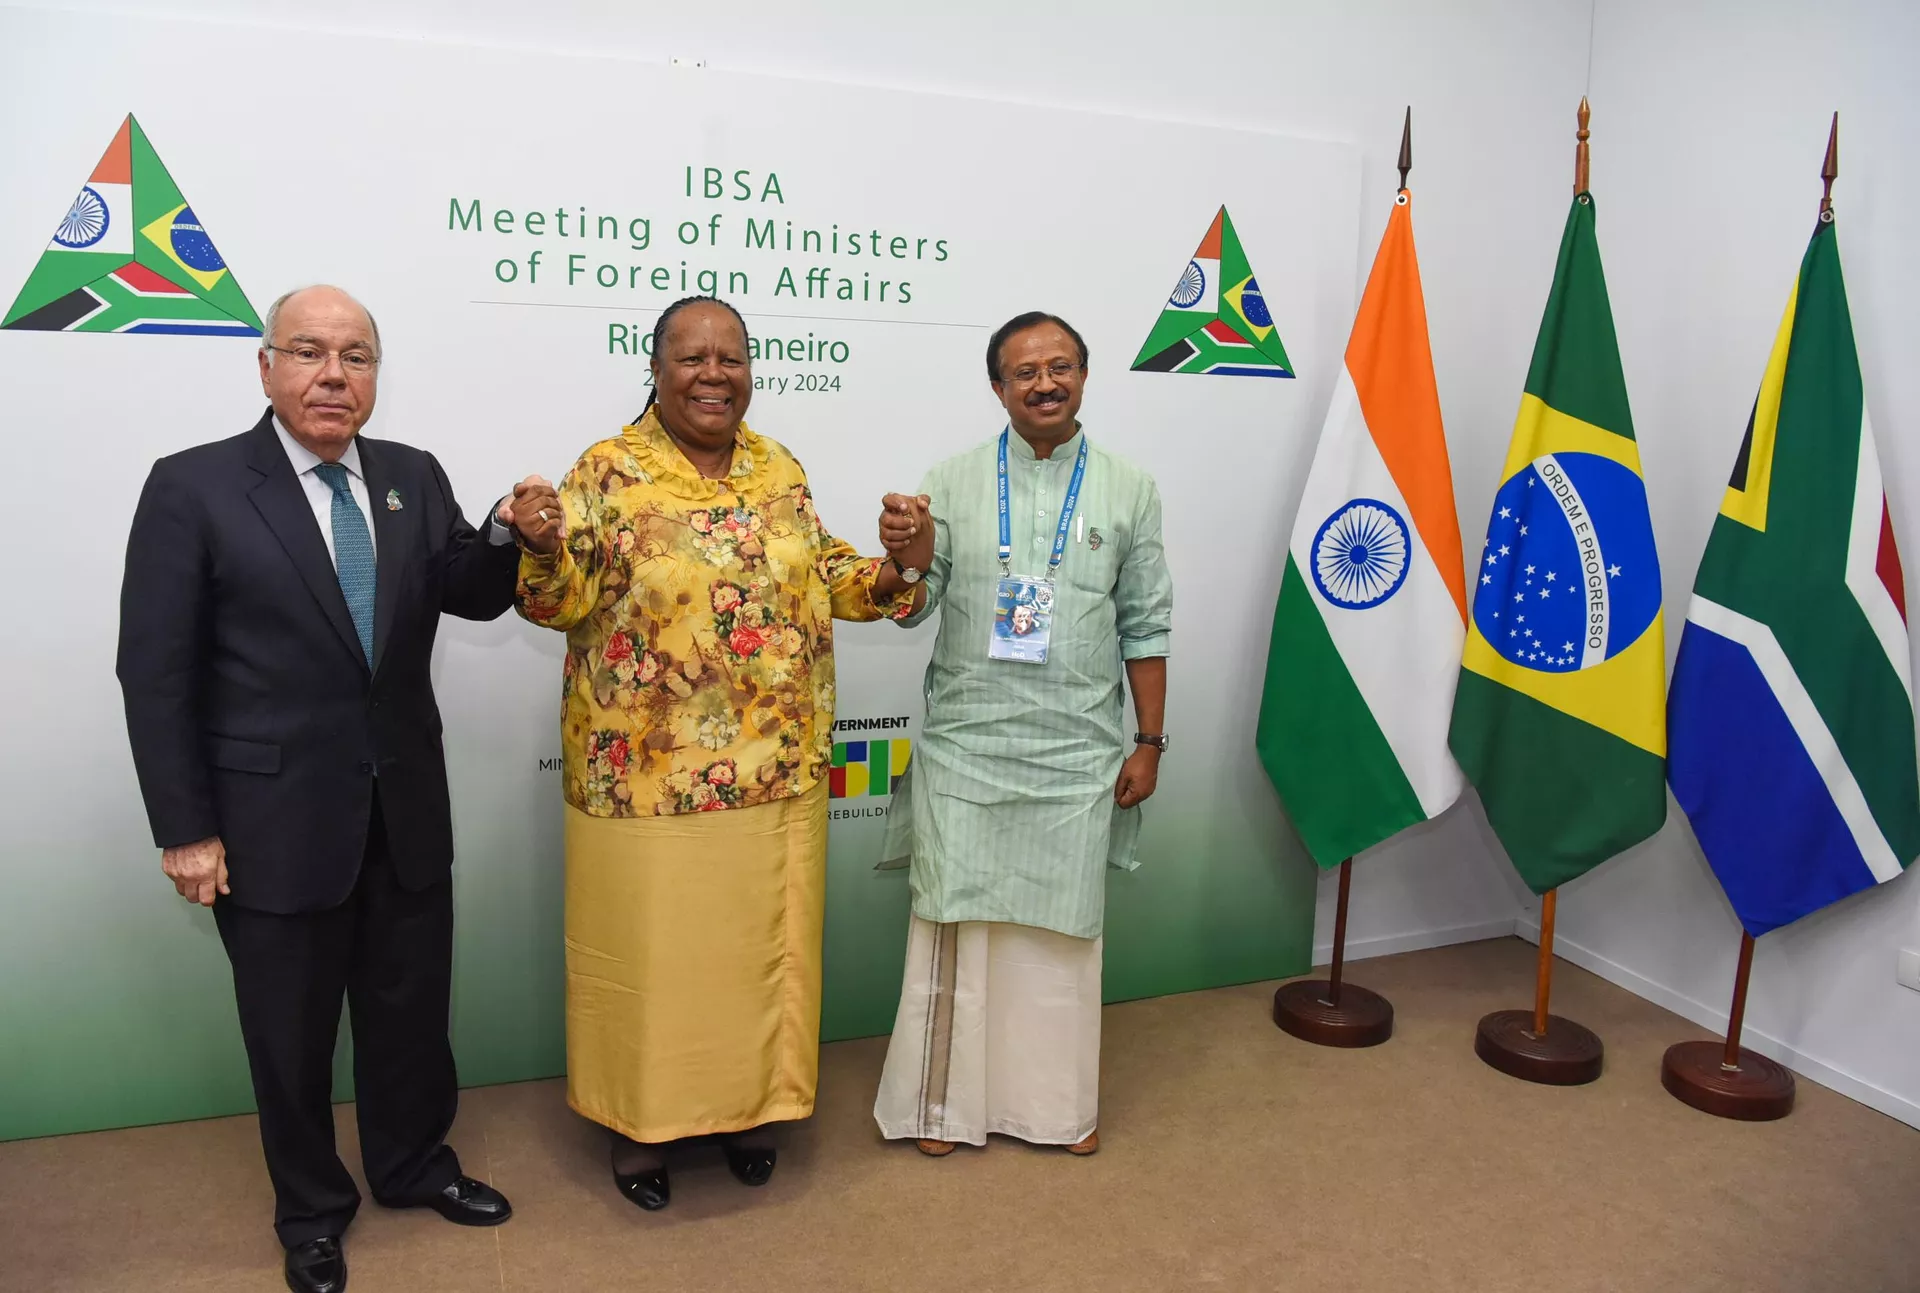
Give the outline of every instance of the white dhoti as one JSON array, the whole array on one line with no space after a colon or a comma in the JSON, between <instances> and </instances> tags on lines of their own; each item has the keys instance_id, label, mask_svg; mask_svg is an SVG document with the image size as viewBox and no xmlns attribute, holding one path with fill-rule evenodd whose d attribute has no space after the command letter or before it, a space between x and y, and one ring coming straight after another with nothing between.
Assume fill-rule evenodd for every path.
<instances>
[{"instance_id":1,"label":"white dhoti","mask_svg":"<svg viewBox=\"0 0 1920 1293\"><path fill-rule=\"evenodd\" d=\"M1039 1144L1074 1145L1092 1133L1097 1123L1103 939L1076 938L1034 927L983 921L937 924L913 916L902 993L875 1108L876 1121L887 1139L929 1139L983 1145L991 1132Z\"/></svg>"}]
</instances>

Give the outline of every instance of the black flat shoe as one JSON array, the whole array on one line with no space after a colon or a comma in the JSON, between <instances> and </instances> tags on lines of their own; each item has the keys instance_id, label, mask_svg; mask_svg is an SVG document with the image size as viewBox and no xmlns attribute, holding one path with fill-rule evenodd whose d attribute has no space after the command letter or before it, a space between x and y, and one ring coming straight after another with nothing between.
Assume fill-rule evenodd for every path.
<instances>
[{"instance_id":1,"label":"black flat shoe","mask_svg":"<svg viewBox=\"0 0 1920 1293\"><path fill-rule=\"evenodd\" d=\"M742 1183L750 1187L764 1186L771 1179L777 1160L777 1152L773 1147L737 1148L731 1145L724 1145L723 1150L726 1161L733 1175Z\"/></svg>"},{"instance_id":2,"label":"black flat shoe","mask_svg":"<svg viewBox=\"0 0 1920 1293\"><path fill-rule=\"evenodd\" d=\"M347 1268L340 1242L337 1238L325 1237L301 1244L287 1250L285 1257L285 1277L288 1288L294 1293L343 1293L347 1283Z\"/></svg>"},{"instance_id":3,"label":"black flat shoe","mask_svg":"<svg viewBox=\"0 0 1920 1293\"><path fill-rule=\"evenodd\" d=\"M614 1179L621 1194L638 1207L649 1212L662 1210L670 1204L671 1192L667 1170L664 1166L629 1175L614 1171Z\"/></svg>"},{"instance_id":4,"label":"black flat shoe","mask_svg":"<svg viewBox=\"0 0 1920 1293\"><path fill-rule=\"evenodd\" d=\"M488 1185L473 1178L460 1175L439 1193L419 1205L431 1208L449 1221L465 1226L489 1226L501 1224L512 1216L512 1208L505 1196Z\"/></svg>"}]
</instances>

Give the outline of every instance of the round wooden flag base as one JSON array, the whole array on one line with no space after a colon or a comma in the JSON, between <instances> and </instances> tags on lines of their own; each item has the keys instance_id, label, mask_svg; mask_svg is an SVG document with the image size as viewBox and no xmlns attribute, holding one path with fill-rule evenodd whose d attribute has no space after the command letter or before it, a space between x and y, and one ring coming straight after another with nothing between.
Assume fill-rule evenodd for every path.
<instances>
[{"instance_id":1,"label":"round wooden flag base","mask_svg":"<svg viewBox=\"0 0 1920 1293\"><path fill-rule=\"evenodd\" d=\"M1604 1048L1600 1038L1586 1027L1557 1015L1549 1015L1545 1034L1534 1033L1534 1011L1506 1010L1489 1013L1478 1022L1475 1053L1491 1067L1519 1079L1549 1085L1578 1085L1595 1081L1602 1072Z\"/></svg>"},{"instance_id":2,"label":"round wooden flag base","mask_svg":"<svg viewBox=\"0 0 1920 1293\"><path fill-rule=\"evenodd\" d=\"M1774 1120L1788 1116L1794 1104L1795 1084L1792 1074L1779 1064L1746 1048L1739 1049L1737 1069L1725 1066L1725 1044L1717 1041L1692 1041L1675 1044L1665 1052L1662 1064L1662 1084L1669 1093L1687 1105L1717 1117L1748 1121Z\"/></svg>"},{"instance_id":3,"label":"round wooden flag base","mask_svg":"<svg viewBox=\"0 0 1920 1293\"><path fill-rule=\"evenodd\" d=\"M1324 1046L1354 1048L1374 1046L1389 1040L1393 1031L1393 1007L1382 995L1346 982L1339 986L1335 1005L1333 985L1327 980L1297 980L1279 987L1273 998L1273 1022L1282 1030L1305 1041Z\"/></svg>"}]
</instances>

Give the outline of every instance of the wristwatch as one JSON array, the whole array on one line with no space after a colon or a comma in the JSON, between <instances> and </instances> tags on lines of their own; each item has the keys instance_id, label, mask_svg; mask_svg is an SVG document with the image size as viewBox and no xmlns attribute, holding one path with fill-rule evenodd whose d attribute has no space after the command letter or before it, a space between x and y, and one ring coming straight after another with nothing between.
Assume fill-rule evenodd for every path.
<instances>
[{"instance_id":1,"label":"wristwatch","mask_svg":"<svg viewBox=\"0 0 1920 1293\"><path fill-rule=\"evenodd\" d=\"M1134 740L1135 744L1150 746L1164 754L1169 749L1169 737L1165 734L1156 734L1136 733Z\"/></svg>"},{"instance_id":2,"label":"wristwatch","mask_svg":"<svg viewBox=\"0 0 1920 1293\"><path fill-rule=\"evenodd\" d=\"M919 583L924 576L924 572L920 570L906 566L900 562L897 555L889 558L902 579L910 586Z\"/></svg>"}]
</instances>

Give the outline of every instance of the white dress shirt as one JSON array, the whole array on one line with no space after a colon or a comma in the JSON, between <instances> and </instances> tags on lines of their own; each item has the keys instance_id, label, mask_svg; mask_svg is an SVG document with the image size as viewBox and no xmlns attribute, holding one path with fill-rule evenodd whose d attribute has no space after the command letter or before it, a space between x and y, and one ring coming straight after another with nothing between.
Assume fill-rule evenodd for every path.
<instances>
[{"instance_id":1,"label":"white dress shirt","mask_svg":"<svg viewBox=\"0 0 1920 1293\"><path fill-rule=\"evenodd\" d=\"M337 567L332 521L333 488L314 470L325 461L296 440L276 415L274 419L275 430L305 492L331 559ZM338 463L347 469L349 490L366 523L369 539L377 559L377 544L369 493L362 468L356 440L349 443ZM503 526L490 514L487 535L489 543L498 546L514 542L513 530Z\"/></svg>"},{"instance_id":2,"label":"white dress shirt","mask_svg":"<svg viewBox=\"0 0 1920 1293\"><path fill-rule=\"evenodd\" d=\"M325 461L296 440L276 416L274 420L275 430L305 492L331 559L338 569L332 521L333 488L314 470ZM369 495L361 465L357 442L350 442L338 462L347 469L349 488L366 524L370 543L376 545Z\"/></svg>"}]
</instances>

